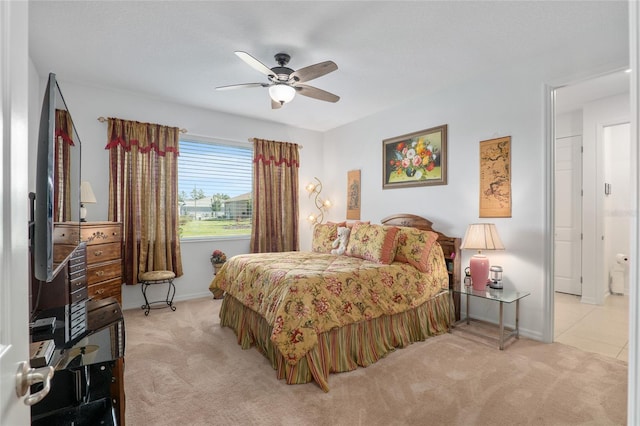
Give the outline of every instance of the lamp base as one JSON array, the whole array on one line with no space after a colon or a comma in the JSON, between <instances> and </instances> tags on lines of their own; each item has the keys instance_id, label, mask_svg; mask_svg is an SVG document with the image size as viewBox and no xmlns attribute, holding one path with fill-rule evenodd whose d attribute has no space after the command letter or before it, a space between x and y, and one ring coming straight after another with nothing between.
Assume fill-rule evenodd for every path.
<instances>
[{"instance_id":1,"label":"lamp base","mask_svg":"<svg viewBox=\"0 0 640 426\"><path fill-rule=\"evenodd\" d=\"M485 290L488 281L489 273L489 262L487 257L481 254L477 254L471 257L469 267L470 265L470 271L472 282L473 289L478 291Z\"/></svg>"}]
</instances>

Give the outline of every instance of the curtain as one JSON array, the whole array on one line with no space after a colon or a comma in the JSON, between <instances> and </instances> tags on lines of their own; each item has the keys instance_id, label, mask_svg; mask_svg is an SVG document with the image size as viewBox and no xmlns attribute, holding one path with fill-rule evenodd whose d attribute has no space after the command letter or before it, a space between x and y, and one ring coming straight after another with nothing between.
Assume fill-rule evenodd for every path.
<instances>
[{"instance_id":1,"label":"curtain","mask_svg":"<svg viewBox=\"0 0 640 426\"><path fill-rule=\"evenodd\" d=\"M298 193L298 177L299 159L298 144L254 139L254 149L253 196L252 231L250 249L251 253L297 251L299 248L298 212L299 208Z\"/></svg>"},{"instance_id":2,"label":"curtain","mask_svg":"<svg viewBox=\"0 0 640 426\"><path fill-rule=\"evenodd\" d=\"M123 222L124 270L125 283L132 285L137 283L139 274L156 270L171 270L178 276L183 276L179 235L177 187L177 157L179 153L179 128L147 123L108 118L108 143L105 149L109 150L110 167L109 196L109 221Z\"/></svg>"},{"instance_id":3,"label":"curtain","mask_svg":"<svg viewBox=\"0 0 640 426\"><path fill-rule=\"evenodd\" d=\"M55 135L54 154L55 158L54 165L54 191L53 218L54 222L71 221L70 182L70 148L75 145L72 138L73 132L73 125L70 114L65 110L56 109L55 114Z\"/></svg>"}]
</instances>

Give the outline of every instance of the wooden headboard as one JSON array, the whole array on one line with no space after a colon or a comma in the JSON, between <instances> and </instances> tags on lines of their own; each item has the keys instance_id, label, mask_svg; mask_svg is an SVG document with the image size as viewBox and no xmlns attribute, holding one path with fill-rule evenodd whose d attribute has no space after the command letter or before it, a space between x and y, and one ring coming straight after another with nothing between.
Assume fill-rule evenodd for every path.
<instances>
[{"instance_id":1,"label":"wooden headboard","mask_svg":"<svg viewBox=\"0 0 640 426\"><path fill-rule=\"evenodd\" d=\"M442 248L444 253L445 261L449 270L449 289L460 289L461 277L461 262L460 251L461 239L447 236L442 233L437 231L432 228L432 222L425 218L411 214L396 214L387 217L381 220L381 224L392 226L400 226L413 227L419 229L432 231L438 234L438 241ZM456 303L456 316L459 315L459 299L453 298Z\"/></svg>"}]
</instances>

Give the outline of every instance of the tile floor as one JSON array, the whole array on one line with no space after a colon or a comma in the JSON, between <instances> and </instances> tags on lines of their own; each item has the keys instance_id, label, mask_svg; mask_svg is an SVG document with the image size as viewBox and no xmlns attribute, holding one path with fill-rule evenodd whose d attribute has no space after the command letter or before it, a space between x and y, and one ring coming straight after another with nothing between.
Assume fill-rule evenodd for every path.
<instances>
[{"instance_id":1,"label":"tile floor","mask_svg":"<svg viewBox=\"0 0 640 426\"><path fill-rule=\"evenodd\" d=\"M620 296L612 295L606 298L603 306L579 303L581 297L555 292L555 328L554 332L555 341L587 351L593 352L619 359L628 362L628 296Z\"/></svg>"}]
</instances>

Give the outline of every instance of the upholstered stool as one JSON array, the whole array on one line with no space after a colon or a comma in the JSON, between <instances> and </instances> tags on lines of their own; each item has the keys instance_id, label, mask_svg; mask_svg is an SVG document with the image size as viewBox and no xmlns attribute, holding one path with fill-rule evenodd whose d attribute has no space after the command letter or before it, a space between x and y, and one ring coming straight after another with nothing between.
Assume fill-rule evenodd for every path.
<instances>
[{"instance_id":1,"label":"upholstered stool","mask_svg":"<svg viewBox=\"0 0 640 426\"><path fill-rule=\"evenodd\" d=\"M175 277L175 273L171 271L149 271L139 275L139 281L141 285L141 289L145 302L145 304L141 306L141 309L145 309L145 315L149 314L150 309L156 309L170 307L173 312L177 309L173 304L173 299L175 295L175 287L173 280ZM159 301L149 302L146 293L148 286L160 284L165 284L165 282L169 284L165 300ZM162 304L162 306L157 306L151 307L155 304Z\"/></svg>"}]
</instances>

